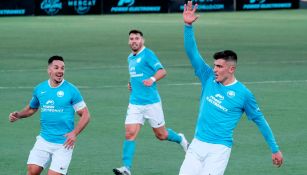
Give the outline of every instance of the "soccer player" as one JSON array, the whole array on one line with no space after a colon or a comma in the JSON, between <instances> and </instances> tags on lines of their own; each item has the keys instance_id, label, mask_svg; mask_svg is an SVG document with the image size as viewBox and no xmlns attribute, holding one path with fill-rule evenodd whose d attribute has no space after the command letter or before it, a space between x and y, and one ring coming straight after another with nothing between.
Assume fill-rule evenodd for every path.
<instances>
[{"instance_id":1,"label":"soccer player","mask_svg":"<svg viewBox=\"0 0 307 175\"><path fill-rule=\"evenodd\" d=\"M64 60L61 56L51 56L48 61L48 68L49 80L43 82L35 87L31 101L24 109L18 112L17 111L10 113L9 118L10 122L14 122L20 119L32 116L40 108L41 115L40 120L41 128L39 136L36 137L36 143L30 152L29 157L27 162L28 166L28 170L27 175L38 175L50 164L48 175L66 175L72 156L73 150L77 137L89 122L90 116L88 109L78 89L72 84L64 80L64 73L65 69ZM80 117L78 124L74 128L74 117L75 111Z\"/></svg>"},{"instance_id":2,"label":"soccer player","mask_svg":"<svg viewBox=\"0 0 307 175\"><path fill-rule=\"evenodd\" d=\"M272 163L279 167L283 164L282 154L276 142L270 127L259 108L253 95L243 84L236 79L234 75L236 70L237 58L236 53L230 50L221 51L214 54L214 68L210 68L200 54L197 47L194 35L192 24L199 17L194 14L197 8L197 4L193 7L192 2L190 0L184 7L183 17L185 25L184 28L184 44L186 53L194 69L196 75L200 80L202 88L200 102L200 106L194 138L191 143L188 149L184 160L180 169L180 175L220 175L224 174L230 155L231 149L233 142L233 132L244 111L247 115L249 120L252 120L257 126L264 137L272 152Z\"/></svg>"},{"instance_id":3,"label":"soccer player","mask_svg":"<svg viewBox=\"0 0 307 175\"><path fill-rule=\"evenodd\" d=\"M153 129L156 137L160 140L166 140L180 144L183 148L185 152L189 144L183 134L174 132L172 129L166 129L163 111L160 97L157 88L156 82L165 77L166 76L166 72L159 60L152 50L149 49L144 46L144 42L143 33L138 30L131 30L129 33L129 39L128 43L132 51L132 53L128 56L128 60L130 77L130 81L128 84L128 88L130 91L130 98L125 123L126 134L124 143L123 144L123 153L122 157L123 165L122 167L113 169L113 172L117 175L130 175L131 167L136 145L135 140L143 124L147 120Z\"/></svg>"}]
</instances>

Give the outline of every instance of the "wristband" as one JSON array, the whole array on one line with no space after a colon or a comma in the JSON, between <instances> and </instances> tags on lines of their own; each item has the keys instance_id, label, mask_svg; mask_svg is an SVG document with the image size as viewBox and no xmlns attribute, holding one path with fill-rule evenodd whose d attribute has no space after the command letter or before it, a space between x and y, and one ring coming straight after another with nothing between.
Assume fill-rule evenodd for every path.
<instances>
[{"instance_id":1,"label":"wristband","mask_svg":"<svg viewBox=\"0 0 307 175\"><path fill-rule=\"evenodd\" d=\"M152 76L152 77L149 78L154 82L156 81L156 78Z\"/></svg>"}]
</instances>

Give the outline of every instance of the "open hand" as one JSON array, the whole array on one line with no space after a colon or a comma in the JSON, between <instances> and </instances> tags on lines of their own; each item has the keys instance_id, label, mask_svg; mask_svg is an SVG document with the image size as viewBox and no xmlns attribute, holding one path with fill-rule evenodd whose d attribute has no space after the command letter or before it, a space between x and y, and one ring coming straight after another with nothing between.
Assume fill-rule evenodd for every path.
<instances>
[{"instance_id":1,"label":"open hand","mask_svg":"<svg viewBox=\"0 0 307 175\"><path fill-rule=\"evenodd\" d=\"M198 6L198 4L195 4L193 9L193 6L192 1L188 1L187 4L184 5L183 18L185 23L189 25L190 25L195 21L198 19L199 15L195 15L196 10Z\"/></svg>"}]
</instances>

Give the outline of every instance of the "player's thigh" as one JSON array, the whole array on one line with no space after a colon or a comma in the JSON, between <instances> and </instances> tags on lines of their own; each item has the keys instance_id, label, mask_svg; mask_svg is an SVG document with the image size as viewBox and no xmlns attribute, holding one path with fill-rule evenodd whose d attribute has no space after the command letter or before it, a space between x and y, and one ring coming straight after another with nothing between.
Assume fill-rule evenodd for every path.
<instances>
[{"instance_id":1,"label":"player's thigh","mask_svg":"<svg viewBox=\"0 0 307 175\"><path fill-rule=\"evenodd\" d=\"M204 162L206 155L207 157L207 150L203 142L195 138L194 138L191 143L186 153L185 158L180 169L180 175L199 175L201 170L203 166L203 160Z\"/></svg>"},{"instance_id":2,"label":"player's thigh","mask_svg":"<svg viewBox=\"0 0 307 175\"><path fill-rule=\"evenodd\" d=\"M55 172L62 174L66 174L68 170L69 165L71 161L73 150L74 149L67 149L62 145L58 147L57 150L54 151L52 157L52 161L49 169Z\"/></svg>"},{"instance_id":3,"label":"player's thigh","mask_svg":"<svg viewBox=\"0 0 307 175\"><path fill-rule=\"evenodd\" d=\"M202 169L202 164L201 160L198 155L197 155L190 149L188 149L187 154L186 152L185 158L181 166L180 170L179 175L199 175L200 170Z\"/></svg>"},{"instance_id":4,"label":"player's thigh","mask_svg":"<svg viewBox=\"0 0 307 175\"><path fill-rule=\"evenodd\" d=\"M205 160L201 175L223 175L225 170L227 166L231 151L231 148L227 147L223 145L217 144L211 144L214 146L210 148L211 150L211 152Z\"/></svg>"},{"instance_id":5,"label":"player's thigh","mask_svg":"<svg viewBox=\"0 0 307 175\"><path fill-rule=\"evenodd\" d=\"M151 104L150 105L146 105L145 118L149 120L148 121L152 128L160 128L160 127L165 125L165 122L164 115L161 102L157 103Z\"/></svg>"},{"instance_id":6,"label":"player's thigh","mask_svg":"<svg viewBox=\"0 0 307 175\"><path fill-rule=\"evenodd\" d=\"M41 136L37 136L37 139L34 145L34 146L30 152L27 163L29 165L28 168L34 169L38 169L34 166L30 166L32 165L36 165L40 167L45 168L49 165L51 158L51 151L48 142L45 141Z\"/></svg>"},{"instance_id":7,"label":"player's thigh","mask_svg":"<svg viewBox=\"0 0 307 175\"><path fill-rule=\"evenodd\" d=\"M141 124L143 125L145 121L144 114L144 106L138 105L129 104L128 106L125 122L126 126L128 124Z\"/></svg>"}]
</instances>

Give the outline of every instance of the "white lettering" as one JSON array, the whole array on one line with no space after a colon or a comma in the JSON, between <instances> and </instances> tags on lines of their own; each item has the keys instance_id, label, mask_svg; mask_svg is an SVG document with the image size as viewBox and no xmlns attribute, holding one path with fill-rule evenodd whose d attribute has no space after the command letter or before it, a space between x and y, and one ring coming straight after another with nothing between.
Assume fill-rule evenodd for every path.
<instances>
[{"instance_id":1,"label":"white lettering","mask_svg":"<svg viewBox=\"0 0 307 175\"><path fill-rule=\"evenodd\" d=\"M212 96L208 97L206 97L206 100L217 107L226 112L228 112L228 109L224 107L221 105L221 101L220 101L214 97Z\"/></svg>"}]
</instances>

